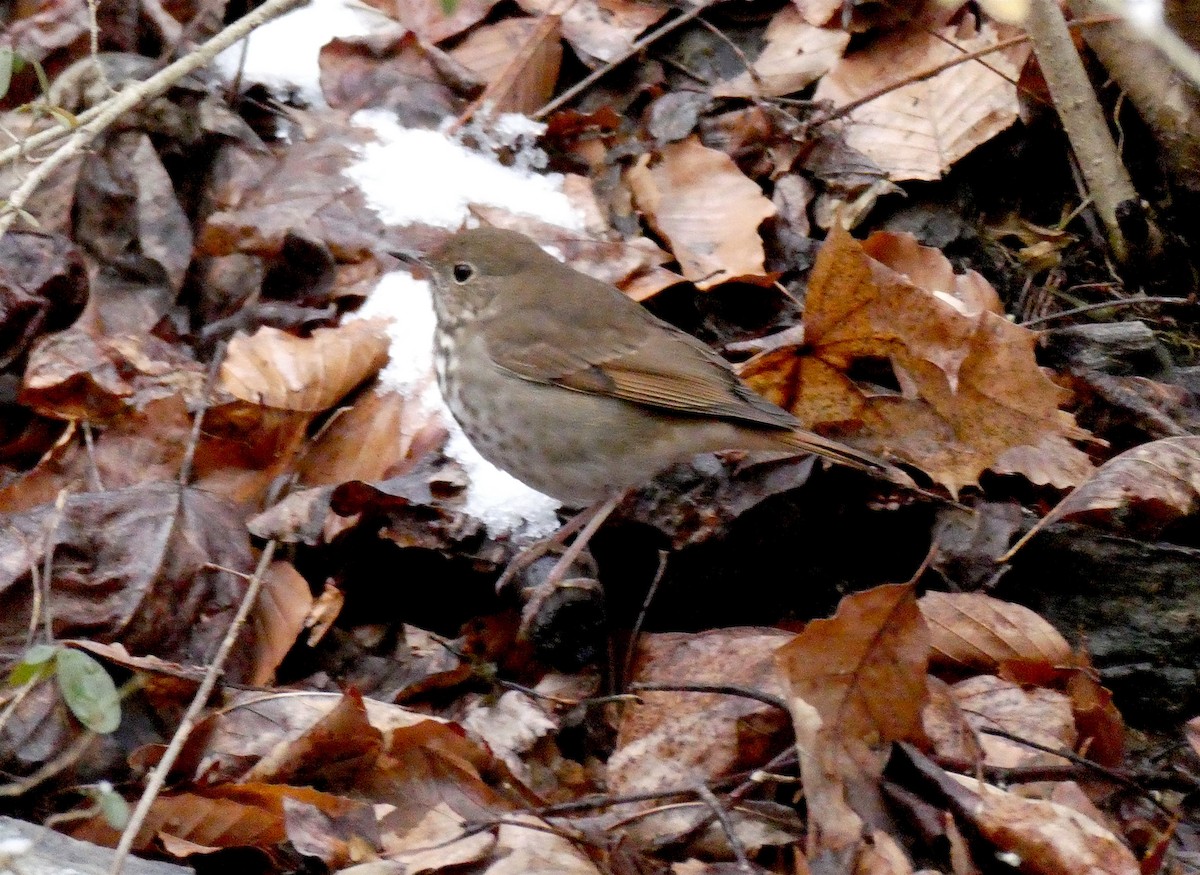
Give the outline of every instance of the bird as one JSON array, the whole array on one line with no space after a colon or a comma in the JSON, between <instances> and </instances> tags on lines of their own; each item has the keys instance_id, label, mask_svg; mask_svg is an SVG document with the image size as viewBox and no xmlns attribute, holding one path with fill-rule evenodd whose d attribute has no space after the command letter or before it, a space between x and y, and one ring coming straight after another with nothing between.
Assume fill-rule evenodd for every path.
<instances>
[{"instance_id":1,"label":"bird","mask_svg":"<svg viewBox=\"0 0 1200 875\"><path fill-rule=\"evenodd\" d=\"M810 431L791 414L754 392L721 356L697 338L660 319L612 285L582 273L550 256L532 239L516 231L486 226L457 231L423 260L430 273L435 316L434 361L438 385L450 411L479 453L488 461L533 488L571 507L590 508L585 527L550 576L579 554L575 545L595 531L629 489L645 483L671 464L705 452L734 450L812 453L839 464L874 472L900 483L912 480L881 458Z\"/></svg>"}]
</instances>

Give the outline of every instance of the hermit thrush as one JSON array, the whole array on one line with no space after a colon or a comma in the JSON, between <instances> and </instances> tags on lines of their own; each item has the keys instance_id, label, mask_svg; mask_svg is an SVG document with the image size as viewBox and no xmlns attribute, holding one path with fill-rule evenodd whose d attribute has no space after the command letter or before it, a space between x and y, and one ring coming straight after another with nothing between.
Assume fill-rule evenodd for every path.
<instances>
[{"instance_id":1,"label":"hermit thrush","mask_svg":"<svg viewBox=\"0 0 1200 875\"><path fill-rule=\"evenodd\" d=\"M486 227L458 232L425 260L431 271L436 318L435 361L438 383L450 410L481 455L530 486L571 506L595 506L594 515L550 576L561 575L624 491L648 480L670 464L703 452L732 449L813 453L850 466L877 471L899 482L911 482L903 473L871 455L803 429L792 415L757 395L738 378L726 362L702 342L658 318L613 287L558 262L527 237L512 231Z\"/></svg>"}]
</instances>

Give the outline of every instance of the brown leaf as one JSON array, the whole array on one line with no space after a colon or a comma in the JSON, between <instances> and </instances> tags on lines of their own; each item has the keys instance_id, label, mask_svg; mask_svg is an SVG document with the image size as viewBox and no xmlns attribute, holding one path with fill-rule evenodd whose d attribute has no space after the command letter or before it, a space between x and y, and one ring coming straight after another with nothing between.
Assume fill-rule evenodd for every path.
<instances>
[{"instance_id":1,"label":"brown leaf","mask_svg":"<svg viewBox=\"0 0 1200 875\"><path fill-rule=\"evenodd\" d=\"M842 598L834 618L811 621L800 634L780 650L777 657L790 687L790 694L817 711L825 727L873 745L903 740L922 740L921 713L927 694L925 677L930 647L929 632L917 606L912 586L907 584L881 586Z\"/></svg>"},{"instance_id":2,"label":"brown leaf","mask_svg":"<svg viewBox=\"0 0 1200 875\"><path fill-rule=\"evenodd\" d=\"M221 388L236 398L280 410L318 412L326 410L366 379L374 375L387 361L388 340L380 320L354 320L336 328L318 329L309 338L301 338L267 327L249 337L240 334L231 341L221 368Z\"/></svg>"},{"instance_id":3,"label":"brown leaf","mask_svg":"<svg viewBox=\"0 0 1200 875\"><path fill-rule=\"evenodd\" d=\"M669 240L685 277L703 290L733 280L768 282L762 241L757 230L760 224L775 213L775 207L756 184L746 177L727 154L704 147L696 137L662 147L659 161L652 168L649 154L644 156L625 175L639 205L655 228Z\"/></svg>"},{"instance_id":4,"label":"brown leaf","mask_svg":"<svg viewBox=\"0 0 1200 875\"><path fill-rule=\"evenodd\" d=\"M582 60L590 66L596 66L595 61L603 62L612 61L628 49L638 35L665 15L668 10L664 5L638 0L581 0L565 5L555 0L519 0L520 7L528 14L561 14L563 36L580 55Z\"/></svg>"},{"instance_id":5,"label":"brown leaf","mask_svg":"<svg viewBox=\"0 0 1200 875\"><path fill-rule=\"evenodd\" d=\"M842 55L851 37L844 31L817 27L803 20L799 11L794 5L787 5L774 16L763 35L767 43L752 65L755 76L746 71L730 80L716 84L712 90L713 97L770 97L787 95L801 90L828 72Z\"/></svg>"},{"instance_id":6,"label":"brown leaf","mask_svg":"<svg viewBox=\"0 0 1200 875\"><path fill-rule=\"evenodd\" d=\"M199 401L205 378L203 367L179 348L148 335L99 336L81 328L73 327L64 331L44 337L30 353L23 378L21 401L44 415L64 419L83 419L102 422L161 399L180 395L190 402Z\"/></svg>"},{"instance_id":7,"label":"brown leaf","mask_svg":"<svg viewBox=\"0 0 1200 875\"><path fill-rule=\"evenodd\" d=\"M276 561L266 570L256 604L248 620L254 628L256 648L252 661L251 685L265 686L270 683L277 668L302 632L314 601L307 582L289 562Z\"/></svg>"},{"instance_id":8,"label":"brown leaf","mask_svg":"<svg viewBox=\"0 0 1200 875\"><path fill-rule=\"evenodd\" d=\"M958 760L966 764L982 763L983 753L978 737L949 685L931 675L928 679L929 699L922 716L923 726L935 752L941 756Z\"/></svg>"},{"instance_id":9,"label":"brown leaf","mask_svg":"<svg viewBox=\"0 0 1200 875\"><path fill-rule=\"evenodd\" d=\"M373 767L383 747L383 733L371 724L361 695L352 691L340 698L331 710L299 734L278 745L239 779L239 783L265 782L275 784L317 785L327 787L352 788L359 773Z\"/></svg>"},{"instance_id":10,"label":"brown leaf","mask_svg":"<svg viewBox=\"0 0 1200 875\"><path fill-rule=\"evenodd\" d=\"M368 388L361 393L350 407L340 410L309 447L297 466L298 482L304 486L335 485L354 479L370 481L383 479L389 470L405 458L412 435L406 436L402 428L406 403L399 393Z\"/></svg>"},{"instance_id":11,"label":"brown leaf","mask_svg":"<svg viewBox=\"0 0 1200 875\"><path fill-rule=\"evenodd\" d=\"M645 692L639 694L640 701L623 710L616 749L607 763L608 789L617 794L640 792L696 783L725 775L739 768L764 763L780 740L776 735L785 730L786 714L750 698L702 692ZM734 628L694 634L664 633L641 637L631 678L642 683L712 684L739 685L778 695L783 691L774 662L775 651L790 636L774 629ZM657 816L631 825L637 835L647 836L681 830L696 821L696 811Z\"/></svg>"},{"instance_id":12,"label":"brown leaf","mask_svg":"<svg viewBox=\"0 0 1200 875\"><path fill-rule=\"evenodd\" d=\"M89 450L78 422L68 428L55 446L40 459L35 467L8 480L0 490L0 511L10 513L52 502L62 489L77 490L94 486L96 480L111 489L156 482L176 481L192 427L192 417L182 396L173 396L149 401L142 409L128 411L93 432L93 445Z\"/></svg>"},{"instance_id":13,"label":"brown leaf","mask_svg":"<svg viewBox=\"0 0 1200 875\"><path fill-rule=\"evenodd\" d=\"M937 664L994 672L1003 661L1016 659L1056 666L1068 664L1072 656L1070 645L1050 624L1029 608L978 593L952 593L929 592L918 601L921 612L930 630L933 661Z\"/></svg>"},{"instance_id":14,"label":"brown leaf","mask_svg":"<svg viewBox=\"0 0 1200 875\"><path fill-rule=\"evenodd\" d=\"M883 586L843 598L833 619L812 621L775 655L786 678L809 817L808 858L830 853L848 862L869 857L862 840L864 820L851 801L880 805L878 782L884 766L883 758L872 750L903 739L923 740L922 709L928 694L925 677L929 651L928 634L918 610L912 584Z\"/></svg>"},{"instance_id":15,"label":"brown leaf","mask_svg":"<svg viewBox=\"0 0 1200 875\"><path fill-rule=\"evenodd\" d=\"M89 294L85 265L80 251L66 236L13 230L0 239L0 367L6 367L43 333L63 329L78 316Z\"/></svg>"},{"instance_id":16,"label":"brown leaf","mask_svg":"<svg viewBox=\"0 0 1200 875\"><path fill-rule=\"evenodd\" d=\"M77 189L75 209L75 237L88 256L92 285L83 324L94 326L97 333L110 335L150 331L176 301L192 256L193 232L191 223L176 196L174 187L147 134L140 131L123 131L102 139L102 146L84 162Z\"/></svg>"},{"instance_id":17,"label":"brown leaf","mask_svg":"<svg viewBox=\"0 0 1200 875\"><path fill-rule=\"evenodd\" d=\"M466 30L486 17L497 0L464 0L455 4L452 13L448 15L440 0L372 0L371 4L389 16L394 15L402 25L428 43L439 43Z\"/></svg>"},{"instance_id":18,"label":"brown leaf","mask_svg":"<svg viewBox=\"0 0 1200 875\"><path fill-rule=\"evenodd\" d=\"M434 127L440 119L460 113L466 102L456 86L465 84L478 91L483 82L468 74L469 83L457 82L465 68L449 77L443 75L444 53L423 42L411 31L393 25L362 37L334 38L320 49L321 90L332 107L349 111L370 107L390 110L396 113L403 124L415 127Z\"/></svg>"},{"instance_id":19,"label":"brown leaf","mask_svg":"<svg viewBox=\"0 0 1200 875\"><path fill-rule=\"evenodd\" d=\"M1027 454L1022 473L1038 482L1065 488L1081 481L1092 467L1086 456L1065 440L1085 435L1059 407L1065 395L1041 370L1034 357L1035 334L993 313L976 276L954 277L954 284L926 289L877 257L896 258L896 267L925 277L950 276L945 270L931 269L927 253L919 257L894 234L878 233L861 244L837 227L821 248L812 274L804 317L805 347L781 347L751 359L740 371L753 387L816 429L854 434L863 447L913 463L955 493L1018 449ZM847 376L853 366L882 364L889 370L878 379L896 384L897 390L858 385Z\"/></svg>"},{"instance_id":20,"label":"brown leaf","mask_svg":"<svg viewBox=\"0 0 1200 875\"><path fill-rule=\"evenodd\" d=\"M155 838L167 836L184 841L178 847L188 854L203 849L254 847L269 851L288 837L285 816L288 801L293 801L315 806L333 818L348 819L366 836L377 836L372 811L367 804L308 788L261 784L242 784L210 788L206 790L162 795L155 799L144 824L134 840L133 849L142 852L153 850ZM114 845L119 835L98 816L71 829L72 836L100 844Z\"/></svg>"},{"instance_id":21,"label":"brown leaf","mask_svg":"<svg viewBox=\"0 0 1200 875\"><path fill-rule=\"evenodd\" d=\"M1019 107L1014 83L1029 51L1027 44L989 55L984 61L970 61L953 66L931 78L920 78L920 74L948 61L1000 42L998 27L985 22L976 34L962 35L956 25L931 31L916 27L887 34L841 60L819 83L813 99L832 101L837 108L888 86L908 82L851 111L846 137L848 145L872 158L895 181L910 179L938 179L954 162L1016 121Z\"/></svg>"},{"instance_id":22,"label":"brown leaf","mask_svg":"<svg viewBox=\"0 0 1200 875\"><path fill-rule=\"evenodd\" d=\"M336 124L327 116L304 119L308 139L292 144L276 156L266 158L245 148L224 148L215 163L213 188L210 192L215 210L207 216L197 233L197 249L204 254L214 256L241 253L273 257L280 254L290 233L325 244L337 260L356 261L369 257L377 249L390 247L382 224L367 206L358 187L347 184L342 171L356 159L356 151L369 136L362 128Z\"/></svg>"},{"instance_id":23,"label":"brown leaf","mask_svg":"<svg viewBox=\"0 0 1200 875\"><path fill-rule=\"evenodd\" d=\"M1132 852L1111 833L1089 818L1063 805L1042 800L1028 799L967 777L954 775L953 778L977 796L977 804L965 807L974 825L998 850L1014 854L1021 862L1022 871L1044 875L1141 875L1138 863Z\"/></svg>"},{"instance_id":24,"label":"brown leaf","mask_svg":"<svg viewBox=\"0 0 1200 875\"><path fill-rule=\"evenodd\" d=\"M1101 526L1150 538L1156 537L1170 525L1195 513L1200 504L1200 437L1186 436L1161 439L1132 448L1107 461L1052 510L1009 551L1009 556L1041 529L1056 522L1070 520Z\"/></svg>"},{"instance_id":25,"label":"brown leaf","mask_svg":"<svg viewBox=\"0 0 1200 875\"><path fill-rule=\"evenodd\" d=\"M6 515L0 528L0 642L17 645L26 639L31 606L30 568L42 566L48 549L54 549L52 618L56 637L90 637L102 641L120 641L133 654L152 653L170 661L201 664L208 661L226 630L247 583L243 576L252 566L249 541L240 517L225 503L208 494L166 483L68 496L60 512L53 506L42 506L20 514ZM239 654L225 667L230 680L245 678L249 661ZM234 653L245 653L246 640Z\"/></svg>"},{"instance_id":26,"label":"brown leaf","mask_svg":"<svg viewBox=\"0 0 1200 875\"><path fill-rule=\"evenodd\" d=\"M1074 717L1067 696L1052 690L1037 688L1026 690L1015 684L990 675L981 675L953 685L952 690L970 725L977 730L996 729L1051 749L1073 750L1077 739ZM1007 767L1041 764L1065 764L1066 760L1005 738L980 732L980 739L985 763Z\"/></svg>"},{"instance_id":27,"label":"brown leaf","mask_svg":"<svg viewBox=\"0 0 1200 875\"><path fill-rule=\"evenodd\" d=\"M509 18L474 30L458 45L448 53L488 85L478 101L481 105L490 103L493 113L515 112L531 115L550 99L557 81L562 57L560 16L546 15L538 18Z\"/></svg>"},{"instance_id":28,"label":"brown leaf","mask_svg":"<svg viewBox=\"0 0 1200 875\"><path fill-rule=\"evenodd\" d=\"M385 858L403 863L405 867L404 872L426 872L480 862L494 850L496 839L489 831L470 834L466 821L445 803L439 803L415 826L399 833L385 832L381 838Z\"/></svg>"}]
</instances>

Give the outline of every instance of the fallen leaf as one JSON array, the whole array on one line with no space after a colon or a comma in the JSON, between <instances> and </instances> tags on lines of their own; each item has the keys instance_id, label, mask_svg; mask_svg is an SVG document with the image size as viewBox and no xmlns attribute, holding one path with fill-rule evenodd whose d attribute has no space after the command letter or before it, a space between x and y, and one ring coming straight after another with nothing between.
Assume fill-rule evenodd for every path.
<instances>
[{"instance_id":1,"label":"fallen leaf","mask_svg":"<svg viewBox=\"0 0 1200 875\"><path fill-rule=\"evenodd\" d=\"M560 16L545 15L538 18L508 18L473 31L462 41L449 54L488 85L477 101L495 113L515 112L531 115L548 101L553 94L562 58Z\"/></svg>"},{"instance_id":2,"label":"fallen leaf","mask_svg":"<svg viewBox=\"0 0 1200 875\"><path fill-rule=\"evenodd\" d=\"M1022 871L1044 875L1139 875L1141 871L1132 853L1118 838L1091 819L1063 805L1048 801L1025 798L965 776L951 775L954 779L977 797L977 804L967 807L973 824L997 850L1013 854L1019 860Z\"/></svg>"},{"instance_id":3,"label":"fallen leaf","mask_svg":"<svg viewBox=\"0 0 1200 875\"><path fill-rule=\"evenodd\" d=\"M686 278L703 290L733 280L769 282L758 225L775 213L775 207L756 184L746 177L727 154L704 147L696 136L662 147L658 162L651 166L651 156L645 155L625 174L638 204L653 225L669 242Z\"/></svg>"},{"instance_id":4,"label":"fallen leaf","mask_svg":"<svg viewBox=\"0 0 1200 875\"><path fill-rule=\"evenodd\" d=\"M626 794L674 788L720 777L749 764L764 763L778 746L786 726L786 713L747 697L705 692L646 691L622 713L616 748L606 764L609 792ZM739 685L778 695L783 691L774 662L775 650L790 637L774 629L732 628L695 634L665 633L643 636L639 641L631 680L642 683ZM630 824L635 835L646 837L684 830L706 815L703 808L664 813Z\"/></svg>"},{"instance_id":5,"label":"fallen leaf","mask_svg":"<svg viewBox=\"0 0 1200 875\"><path fill-rule=\"evenodd\" d=\"M1023 606L993 598L981 593L951 593L929 592L918 601L921 612L930 630L933 663L942 665L967 668L982 672L995 671L1003 661L1016 659L1056 666L1068 664L1072 656L1070 645L1057 630L1035 612Z\"/></svg>"},{"instance_id":6,"label":"fallen leaf","mask_svg":"<svg viewBox=\"0 0 1200 875\"><path fill-rule=\"evenodd\" d=\"M1102 526L1146 538L1155 538L1172 524L1195 513L1200 504L1200 437L1189 436L1162 439L1134 447L1107 461L1044 517L1012 547L1003 559L1007 560L1036 533L1056 522L1070 520Z\"/></svg>"},{"instance_id":7,"label":"fallen leaf","mask_svg":"<svg viewBox=\"0 0 1200 875\"><path fill-rule=\"evenodd\" d=\"M635 0L579 0L565 5L557 0L519 0L520 7L528 14L561 14L563 36L580 55L582 60L590 66L614 60L628 49L639 34L667 14L667 8L660 4Z\"/></svg>"},{"instance_id":8,"label":"fallen leaf","mask_svg":"<svg viewBox=\"0 0 1200 875\"><path fill-rule=\"evenodd\" d=\"M300 338L275 329L263 328L252 336L239 335L231 341L221 367L220 386L233 397L265 407L289 411L318 412L326 410L369 377L374 376L387 360L388 339L383 329L384 323L376 320L354 320L336 328L318 329L308 338Z\"/></svg>"},{"instance_id":9,"label":"fallen leaf","mask_svg":"<svg viewBox=\"0 0 1200 875\"><path fill-rule=\"evenodd\" d=\"M803 20L798 8L788 4L773 17L764 34L766 45L750 67L755 73L745 72L730 80L716 84L711 91L714 97L770 97L787 95L801 90L828 72L843 54L851 36L844 31L817 27Z\"/></svg>"},{"instance_id":10,"label":"fallen leaf","mask_svg":"<svg viewBox=\"0 0 1200 875\"><path fill-rule=\"evenodd\" d=\"M754 357L741 368L741 375L759 392L818 430L835 433L879 454L892 455L919 467L954 493L976 482L981 472L1020 450L1024 454L1020 471L1035 482L1065 488L1082 481L1091 469L1090 460L1066 440L1086 436L1070 415L1058 409L1066 394L1042 372L1034 356L1035 334L993 313L976 277L930 268L928 254L919 257L894 234L877 233L861 244L837 227L822 246L811 277L804 317L804 347L785 346ZM897 266L925 277L942 276L942 288L925 289L878 257L897 257ZM863 365L897 387L860 386L847 375Z\"/></svg>"},{"instance_id":11,"label":"fallen leaf","mask_svg":"<svg viewBox=\"0 0 1200 875\"><path fill-rule=\"evenodd\" d=\"M811 622L775 655L789 687L789 699L809 817L809 832L806 850L810 860L829 853L849 865L866 856L863 839L864 821L850 801L878 797L878 782L885 762L877 750L886 750L891 741L923 740L922 710L927 697L926 670L929 649L928 634L917 607L912 584L882 586L843 598L833 618Z\"/></svg>"},{"instance_id":12,"label":"fallen leaf","mask_svg":"<svg viewBox=\"0 0 1200 875\"><path fill-rule=\"evenodd\" d=\"M842 59L819 83L813 99L831 101L836 108L894 85L898 87L851 111L845 135L849 145L875 161L893 181L940 178L953 163L1015 122L1019 111L1015 80L1029 52L1028 44L990 54L986 58L957 64L930 78L921 78L922 73L999 42L1000 30L986 21L976 34L963 36L956 25L931 31L916 27L889 33Z\"/></svg>"},{"instance_id":13,"label":"fallen leaf","mask_svg":"<svg viewBox=\"0 0 1200 875\"><path fill-rule=\"evenodd\" d=\"M979 732L979 738L986 764L1009 767L1049 764L1062 765L1068 762L1063 758L1000 736L986 734L983 730L995 729L1042 746L1067 751L1073 750L1077 740L1077 733L1069 699L1063 694L1043 688L1023 689L1018 685L991 675L982 675L957 683L951 688L969 724Z\"/></svg>"}]
</instances>

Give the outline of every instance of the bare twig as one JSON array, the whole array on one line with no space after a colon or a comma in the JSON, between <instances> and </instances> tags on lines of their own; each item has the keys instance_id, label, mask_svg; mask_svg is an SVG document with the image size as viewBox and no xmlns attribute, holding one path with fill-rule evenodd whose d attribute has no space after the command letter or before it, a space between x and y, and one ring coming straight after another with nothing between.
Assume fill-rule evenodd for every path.
<instances>
[{"instance_id":1,"label":"bare twig","mask_svg":"<svg viewBox=\"0 0 1200 875\"><path fill-rule=\"evenodd\" d=\"M655 576L646 594L631 632L620 674L618 678L619 688L623 688L629 681L636 649L647 614L657 592L666 569L669 553L661 549L658 554L659 560Z\"/></svg>"},{"instance_id":2,"label":"bare twig","mask_svg":"<svg viewBox=\"0 0 1200 875\"><path fill-rule=\"evenodd\" d=\"M757 689L732 684L676 683L662 683L640 682L629 685L632 692L689 692L728 695L755 700L790 713L789 705L784 699Z\"/></svg>"},{"instance_id":3,"label":"bare twig","mask_svg":"<svg viewBox=\"0 0 1200 875\"><path fill-rule=\"evenodd\" d=\"M633 43L627 49L546 104L531 116L535 119L542 119L574 98L626 60L698 16L714 4L717 0L705 0Z\"/></svg>"},{"instance_id":4,"label":"bare twig","mask_svg":"<svg viewBox=\"0 0 1200 875\"><path fill-rule=\"evenodd\" d=\"M88 121L69 133L67 141L32 170L21 184L10 193L0 218L0 236L7 232L33 193L56 169L81 152L99 134L130 109L161 94L186 75L207 64L221 51L244 37L267 21L307 1L303 0L268 0L264 4L223 30L199 48L145 80L128 86L95 108L97 112ZM0 153L0 163L22 154L30 146L28 142Z\"/></svg>"},{"instance_id":5,"label":"bare twig","mask_svg":"<svg viewBox=\"0 0 1200 875\"><path fill-rule=\"evenodd\" d=\"M695 791L698 798L707 805L713 815L720 824L732 851L738 862L739 869L744 872L753 872L754 868L750 861L745 847L737 835L734 825L725 807L705 783L698 783Z\"/></svg>"},{"instance_id":6,"label":"bare twig","mask_svg":"<svg viewBox=\"0 0 1200 875\"><path fill-rule=\"evenodd\" d=\"M119 875L135 839L146 819L153 804L184 747L223 671L224 666L252 607L256 603L264 575L273 558L277 543L273 540L267 543L236 613L210 665L169 744L147 781L146 786L118 842L108 875Z\"/></svg>"},{"instance_id":7,"label":"bare twig","mask_svg":"<svg viewBox=\"0 0 1200 875\"><path fill-rule=\"evenodd\" d=\"M1020 323L1025 328L1062 318L1066 318L1095 311L1135 306L1143 304L1150 305L1195 307L1197 302L1190 298L1160 297L1132 297L1084 305L1059 312L1030 319Z\"/></svg>"}]
</instances>

